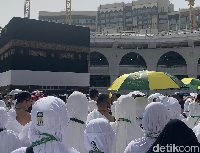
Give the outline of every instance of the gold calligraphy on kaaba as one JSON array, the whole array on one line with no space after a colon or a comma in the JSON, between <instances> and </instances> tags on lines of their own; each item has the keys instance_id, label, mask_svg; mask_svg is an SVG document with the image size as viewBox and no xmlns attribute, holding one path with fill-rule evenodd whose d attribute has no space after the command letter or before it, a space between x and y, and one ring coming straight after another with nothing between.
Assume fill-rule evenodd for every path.
<instances>
[{"instance_id":1,"label":"gold calligraphy on kaaba","mask_svg":"<svg viewBox=\"0 0 200 153\"><path fill-rule=\"evenodd\" d=\"M37 51L29 50L29 55L32 56L37 56L46 57L46 52L42 51Z\"/></svg>"},{"instance_id":2,"label":"gold calligraphy on kaaba","mask_svg":"<svg viewBox=\"0 0 200 153\"><path fill-rule=\"evenodd\" d=\"M74 59L74 54L68 53L60 53L59 57L62 58L67 58Z\"/></svg>"}]
</instances>

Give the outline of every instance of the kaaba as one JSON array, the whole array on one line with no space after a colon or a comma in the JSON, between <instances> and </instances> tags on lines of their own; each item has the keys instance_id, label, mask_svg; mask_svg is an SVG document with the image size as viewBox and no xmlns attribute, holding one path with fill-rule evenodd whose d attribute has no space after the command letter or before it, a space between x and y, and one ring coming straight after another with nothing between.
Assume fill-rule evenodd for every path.
<instances>
[{"instance_id":1,"label":"kaaba","mask_svg":"<svg viewBox=\"0 0 200 153\"><path fill-rule=\"evenodd\" d=\"M90 28L85 27L49 22L30 19L13 17L5 27L6 29L1 31L0 44L0 92L4 93L8 90L12 90L16 88L31 91L38 89L43 90L48 93L66 93L66 90L71 90L71 88L79 90L80 87L83 92L89 91L89 81L90 73L89 75L90 45Z\"/></svg>"}]
</instances>

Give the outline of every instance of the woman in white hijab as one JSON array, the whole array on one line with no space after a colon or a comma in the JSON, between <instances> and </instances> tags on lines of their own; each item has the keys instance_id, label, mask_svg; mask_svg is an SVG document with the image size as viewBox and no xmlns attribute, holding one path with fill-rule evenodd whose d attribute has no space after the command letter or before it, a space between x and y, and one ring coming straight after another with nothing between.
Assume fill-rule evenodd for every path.
<instances>
[{"instance_id":1,"label":"woman in white hijab","mask_svg":"<svg viewBox=\"0 0 200 153\"><path fill-rule=\"evenodd\" d=\"M142 121L143 115L145 108L148 104L148 99L144 97L137 97L135 98L136 112L136 124L140 127L142 127Z\"/></svg>"},{"instance_id":2,"label":"woman in white hijab","mask_svg":"<svg viewBox=\"0 0 200 153\"><path fill-rule=\"evenodd\" d=\"M24 153L28 152L39 153L78 153L78 151L77 151L71 147L67 146L62 143L63 138L66 132L68 121L68 116L65 104L61 99L51 96L47 97L42 98L35 102L32 109L31 116L32 122L29 131L29 138L31 143L32 143L31 147L25 148L20 148L12 152L13 153Z\"/></svg>"},{"instance_id":3,"label":"woman in white hijab","mask_svg":"<svg viewBox=\"0 0 200 153\"><path fill-rule=\"evenodd\" d=\"M180 119L181 107L181 106L176 98L170 97L169 97L167 101L163 101L163 103L167 108L170 114L170 119Z\"/></svg>"},{"instance_id":4,"label":"woman in white hijab","mask_svg":"<svg viewBox=\"0 0 200 153\"><path fill-rule=\"evenodd\" d=\"M102 118L98 118L90 121L89 122L87 125L84 135L84 142L87 149L89 153L112 153L112 150L113 142L115 138L115 134L109 122L106 120Z\"/></svg>"},{"instance_id":5,"label":"woman in white hijab","mask_svg":"<svg viewBox=\"0 0 200 153\"><path fill-rule=\"evenodd\" d=\"M117 120L114 125L114 130L116 134L116 140L114 141L113 148L113 153L123 153L126 147L132 140L142 137L144 134L142 130L139 126L136 125L136 115L134 99L126 95L122 95L119 99L118 97L118 101L116 104L116 120Z\"/></svg>"},{"instance_id":6,"label":"woman in white hijab","mask_svg":"<svg viewBox=\"0 0 200 153\"><path fill-rule=\"evenodd\" d=\"M8 114L5 108L1 107L0 108L0 141L1 139L0 148L0 152L3 153L9 153L18 148L23 146L22 143L19 139L14 133L14 132L10 130L6 130L6 128L5 128L7 124L8 120Z\"/></svg>"},{"instance_id":7,"label":"woman in white hijab","mask_svg":"<svg viewBox=\"0 0 200 153\"><path fill-rule=\"evenodd\" d=\"M87 118L88 110L88 101L85 95L79 92L75 92L71 94L68 99L67 106L68 114L70 119L69 121L67 130L66 135L63 140L63 143L72 147L82 153L87 153L87 151L84 144L84 131L86 127L86 125L85 123Z\"/></svg>"},{"instance_id":8,"label":"woman in white hijab","mask_svg":"<svg viewBox=\"0 0 200 153\"><path fill-rule=\"evenodd\" d=\"M143 119L142 122L144 133L144 137L137 139L129 143L129 144L126 148L124 153L146 153L148 150L150 148L157 138L162 131L166 124L170 121L170 117L169 113L167 109L162 103L158 102L153 102L155 103L151 103L146 106L145 111L143 115Z\"/></svg>"},{"instance_id":9,"label":"woman in white hijab","mask_svg":"<svg viewBox=\"0 0 200 153\"><path fill-rule=\"evenodd\" d=\"M200 103L194 102L193 102L189 104L189 117L185 118L183 121L188 127L192 129L197 125L200 120Z\"/></svg>"}]
</instances>

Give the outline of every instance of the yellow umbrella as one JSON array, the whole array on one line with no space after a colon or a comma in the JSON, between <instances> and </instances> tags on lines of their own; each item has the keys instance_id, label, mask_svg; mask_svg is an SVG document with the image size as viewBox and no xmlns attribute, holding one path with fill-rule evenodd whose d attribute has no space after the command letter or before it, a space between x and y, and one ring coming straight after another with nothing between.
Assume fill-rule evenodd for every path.
<instances>
[{"instance_id":1,"label":"yellow umbrella","mask_svg":"<svg viewBox=\"0 0 200 153\"><path fill-rule=\"evenodd\" d=\"M146 71L139 71L139 72L127 74L125 74L116 79L108 89L109 90L147 90L160 89L175 88L179 88L184 86L184 84L176 77L165 72Z\"/></svg>"}]
</instances>

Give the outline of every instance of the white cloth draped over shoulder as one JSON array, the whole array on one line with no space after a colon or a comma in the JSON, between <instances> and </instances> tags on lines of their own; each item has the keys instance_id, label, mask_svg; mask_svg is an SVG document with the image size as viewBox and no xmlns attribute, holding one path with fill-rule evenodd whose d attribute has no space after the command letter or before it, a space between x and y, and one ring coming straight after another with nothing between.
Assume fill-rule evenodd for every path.
<instances>
[{"instance_id":1,"label":"white cloth draped over shoulder","mask_svg":"<svg viewBox=\"0 0 200 153\"><path fill-rule=\"evenodd\" d=\"M97 109L97 104L96 106L97 102L93 100L90 101L88 101L88 112L92 112L93 110Z\"/></svg>"},{"instance_id":2,"label":"white cloth draped over shoulder","mask_svg":"<svg viewBox=\"0 0 200 153\"><path fill-rule=\"evenodd\" d=\"M19 123L16 119L17 115L15 110L13 108L8 111L9 116L8 120L8 124L6 128L6 129L14 131L17 136L18 136L24 127L24 126Z\"/></svg>"},{"instance_id":3,"label":"white cloth draped over shoulder","mask_svg":"<svg viewBox=\"0 0 200 153\"><path fill-rule=\"evenodd\" d=\"M112 153L112 149L113 143L115 136L115 134L109 122L106 120L102 118L96 118L98 119L91 120L87 125L84 136L84 142L86 147L88 151L100 151L104 153Z\"/></svg>"},{"instance_id":4,"label":"white cloth draped over shoulder","mask_svg":"<svg viewBox=\"0 0 200 153\"><path fill-rule=\"evenodd\" d=\"M163 103L167 108L169 111L170 115L170 119L180 119L181 107L181 106L176 98L170 97L169 97L167 101L163 101Z\"/></svg>"},{"instance_id":5,"label":"white cloth draped over shoulder","mask_svg":"<svg viewBox=\"0 0 200 153\"><path fill-rule=\"evenodd\" d=\"M5 128L7 124L8 120L8 114L5 108L1 107L0 108L0 130L1 128L0 135L0 141L1 139L0 148L0 152L3 153L9 153L18 148L23 146L22 142L19 139L14 133L14 132L10 130L6 130Z\"/></svg>"},{"instance_id":6,"label":"white cloth draped over shoulder","mask_svg":"<svg viewBox=\"0 0 200 153\"><path fill-rule=\"evenodd\" d=\"M83 123L78 122L71 120L69 120L66 135L63 140L63 143L70 146L74 148L78 151L82 153L88 153L85 147L84 142L84 131L86 127L86 125L85 123L87 118L88 112L88 101L85 95L79 92L74 92L74 93L70 95L68 99L67 106L68 114L70 119L77 119L83 122Z\"/></svg>"},{"instance_id":7,"label":"white cloth draped over shoulder","mask_svg":"<svg viewBox=\"0 0 200 153\"><path fill-rule=\"evenodd\" d=\"M192 102L189 104L189 117L188 117L182 121L186 124L186 125L192 129L197 125L200 120L200 103Z\"/></svg>"},{"instance_id":8,"label":"white cloth draped over shoulder","mask_svg":"<svg viewBox=\"0 0 200 153\"><path fill-rule=\"evenodd\" d=\"M25 148L26 147L30 147L31 145L30 141L28 137L28 134L30 126L32 122L30 122L26 124L22 130L19 135L19 139L23 142Z\"/></svg>"},{"instance_id":9,"label":"white cloth draped over shoulder","mask_svg":"<svg viewBox=\"0 0 200 153\"><path fill-rule=\"evenodd\" d=\"M61 99L52 96L48 96L40 99L34 103L31 115L32 122L29 131L28 136L32 144L44 138L46 138L49 136L43 135L41 135L45 133L51 135L51 137L54 137L58 140L51 140L44 143L42 143L33 147L33 152L36 153L78 153L78 151L73 148L63 144L62 141L64 136L66 132L68 121L68 116L65 104ZM26 148L20 148L16 150L11 153L25 153Z\"/></svg>"},{"instance_id":10,"label":"white cloth draped over shoulder","mask_svg":"<svg viewBox=\"0 0 200 153\"><path fill-rule=\"evenodd\" d=\"M95 110L94 110L90 113L88 114L86 124L90 123L88 122L94 119L100 118L104 118L104 119L108 120L105 116L100 113L96 108Z\"/></svg>"},{"instance_id":11,"label":"white cloth draped over shoulder","mask_svg":"<svg viewBox=\"0 0 200 153\"><path fill-rule=\"evenodd\" d=\"M112 106L111 107L112 116L115 116L115 106L117 101L114 101Z\"/></svg>"},{"instance_id":12,"label":"white cloth draped over shoulder","mask_svg":"<svg viewBox=\"0 0 200 153\"><path fill-rule=\"evenodd\" d=\"M114 126L114 130L116 134L116 138L113 145L113 153L123 153L126 147L132 140L142 137L144 134L141 128L136 125L136 111L135 106L134 99L126 95L123 95L118 98L115 109L116 119L115 125Z\"/></svg>"},{"instance_id":13,"label":"white cloth draped over shoulder","mask_svg":"<svg viewBox=\"0 0 200 153\"><path fill-rule=\"evenodd\" d=\"M188 118L189 116L189 104L193 101L191 100L193 99L189 98L185 101L184 108L184 113L185 113ZM181 113L180 118L180 120L186 119L185 118Z\"/></svg>"},{"instance_id":14,"label":"white cloth draped over shoulder","mask_svg":"<svg viewBox=\"0 0 200 153\"><path fill-rule=\"evenodd\" d=\"M143 114L145 109L145 108L148 104L148 99L144 97L136 97L135 100L136 114L136 123L139 127L142 123Z\"/></svg>"},{"instance_id":15,"label":"white cloth draped over shoulder","mask_svg":"<svg viewBox=\"0 0 200 153\"><path fill-rule=\"evenodd\" d=\"M156 140L155 138L159 136L165 126L170 120L170 116L168 111L164 105L162 103L158 102L155 102L148 104L145 109L145 111L143 115L143 119L142 122L144 133L144 137L137 139L129 143L129 144L126 148L124 153L146 153L155 141Z\"/></svg>"}]
</instances>

